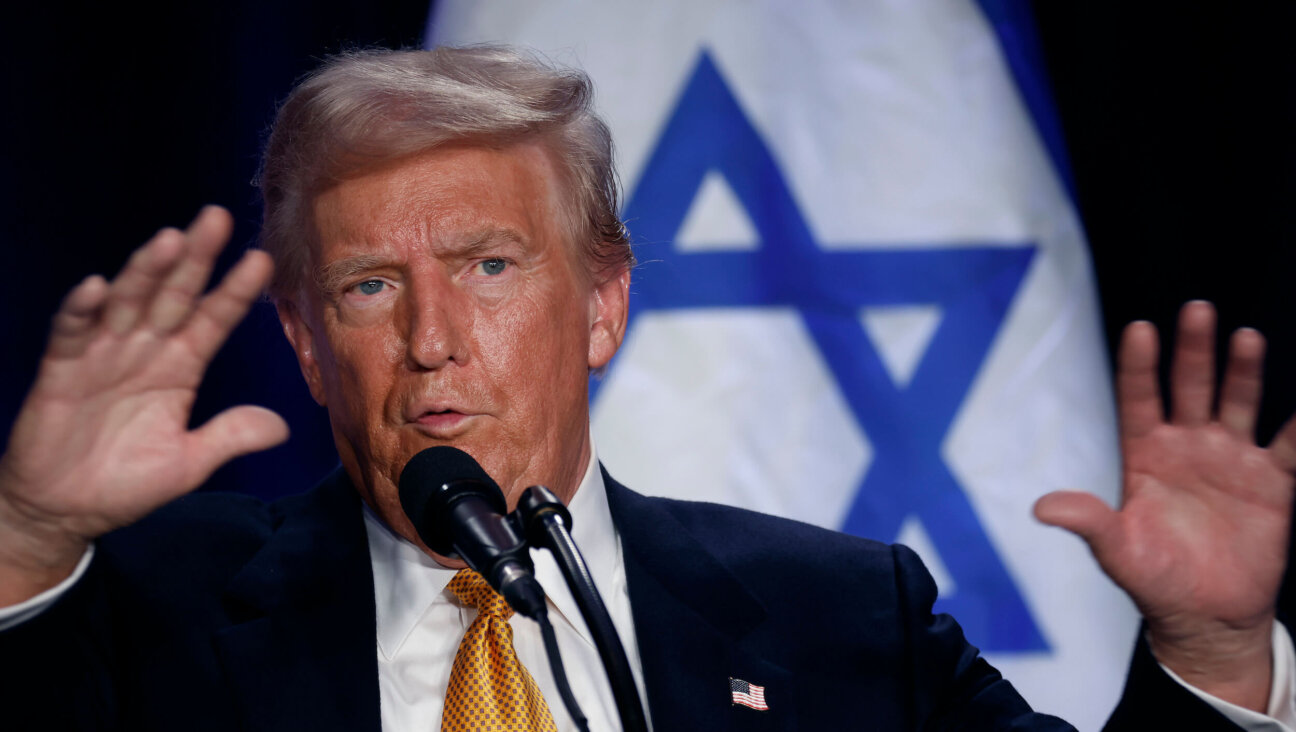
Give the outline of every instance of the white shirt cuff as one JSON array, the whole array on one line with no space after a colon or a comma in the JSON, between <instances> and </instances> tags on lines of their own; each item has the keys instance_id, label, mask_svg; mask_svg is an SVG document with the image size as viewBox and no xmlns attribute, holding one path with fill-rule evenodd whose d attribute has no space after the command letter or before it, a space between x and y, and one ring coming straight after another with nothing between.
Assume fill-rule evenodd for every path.
<instances>
[{"instance_id":1,"label":"white shirt cuff","mask_svg":"<svg viewBox=\"0 0 1296 732\"><path fill-rule=\"evenodd\" d=\"M87 570L94 554L94 547L93 543L88 546L71 575L57 585L33 597L18 604L0 608L0 632L9 629L35 617L50 607L76 584Z\"/></svg>"},{"instance_id":2,"label":"white shirt cuff","mask_svg":"<svg viewBox=\"0 0 1296 732\"><path fill-rule=\"evenodd\" d=\"M1161 668L1176 682L1201 699L1247 732L1296 732L1296 655L1290 635L1280 622L1274 622L1271 642L1273 662L1271 686L1267 711L1267 716L1225 701L1189 685L1163 664Z\"/></svg>"}]
</instances>

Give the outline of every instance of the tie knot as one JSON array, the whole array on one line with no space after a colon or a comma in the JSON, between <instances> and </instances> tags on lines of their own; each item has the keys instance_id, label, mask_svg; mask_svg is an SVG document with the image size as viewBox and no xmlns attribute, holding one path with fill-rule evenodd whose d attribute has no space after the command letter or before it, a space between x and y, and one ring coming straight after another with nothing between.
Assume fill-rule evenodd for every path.
<instances>
[{"instance_id":1,"label":"tie knot","mask_svg":"<svg viewBox=\"0 0 1296 732\"><path fill-rule=\"evenodd\" d=\"M481 614L493 616L508 620L514 612L505 599L491 588L485 579L473 569L465 568L458 571L447 586L449 590L463 605L476 607Z\"/></svg>"}]
</instances>

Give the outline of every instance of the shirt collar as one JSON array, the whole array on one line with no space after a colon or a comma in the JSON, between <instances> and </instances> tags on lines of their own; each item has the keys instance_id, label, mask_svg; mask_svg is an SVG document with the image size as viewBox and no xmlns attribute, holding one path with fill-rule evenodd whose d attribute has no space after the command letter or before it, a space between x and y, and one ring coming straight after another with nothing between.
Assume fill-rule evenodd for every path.
<instances>
[{"instance_id":1,"label":"shirt collar","mask_svg":"<svg viewBox=\"0 0 1296 732\"><path fill-rule=\"evenodd\" d=\"M391 530L366 504L364 518L374 579L378 646L387 659L397 656L409 634L434 604L451 602L445 588L458 570L443 567L420 549ZM612 592L616 569L620 562L619 545L607 501L606 490L592 440L590 458L583 478L568 507L572 517L572 534L586 561L595 583L602 595ZM546 592L552 614L557 613L550 621L568 623L592 646L592 637L552 555L543 549L531 549L537 578Z\"/></svg>"}]
</instances>

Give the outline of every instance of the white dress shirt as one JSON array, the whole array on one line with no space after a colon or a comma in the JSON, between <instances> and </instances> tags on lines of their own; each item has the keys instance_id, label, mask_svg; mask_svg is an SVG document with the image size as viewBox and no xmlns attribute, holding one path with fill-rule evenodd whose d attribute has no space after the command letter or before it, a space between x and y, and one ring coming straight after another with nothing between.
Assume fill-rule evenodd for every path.
<instances>
[{"instance_id":1,"label":"white dress shirt","mask_svg":"<svg viewBox=\"0 0 1296 732\"><path fill-rule=\"evenodd\" d=\"M377 628L377 651L382 730L391 732L439 730L444 697L458 644L477 610L461 606L444 590L457 570L445 568L392 531L366 508L364 517L374 575ZM591 461L570 506L573 536L584 557L627 653L647 716L646 697L619 536L613 525L597 457L591 447ZM554 625L568 680L592 732L620 729L619 716L593 640L553 558L545 551L532 551L536 574L547 595L550 621ZM1272 642L1274 664L1267 716L1223 701L1188 684L1162 665L1170 677L1248 732L1296 732L1296 656L1290 635L1280 623L1275 623ZM548 704L559 731L576 730L554 684L538 627L529 619L516 615L510 620L519 659L535 679ZM90 546L71 576L58 585L20 604L0 609L0 632L39 614L73 586L86 571L94 552Z\"/></svg>"}]
</instances>

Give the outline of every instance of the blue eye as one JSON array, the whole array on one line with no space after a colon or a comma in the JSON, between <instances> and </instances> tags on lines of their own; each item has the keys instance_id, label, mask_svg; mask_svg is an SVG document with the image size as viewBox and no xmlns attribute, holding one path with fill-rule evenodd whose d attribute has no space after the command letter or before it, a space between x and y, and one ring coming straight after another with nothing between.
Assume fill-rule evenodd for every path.
<instances>
[{"instance_id":1,"label":"blue eye","mask_svg":"<svg viewBox=\"0 0 1296 732\"><path fill-rule=\"evenodd\" d=\"M381 292L384 288L386 283L380 280L367 280L356 285L355 288L361 295L373 295Z\"/></svg>"},{"instance_id":2,"label":"blue eye","mask_svg":"<svg viewBox=\"0 0 1296 732\"><path fill-rule=\"evenodd\" d=\"M497 258L484 260L481 264L482 271L486 274L492 276L500 274L506 269L508 263L505 260Z\"/></svg>"}]
</instances>

